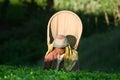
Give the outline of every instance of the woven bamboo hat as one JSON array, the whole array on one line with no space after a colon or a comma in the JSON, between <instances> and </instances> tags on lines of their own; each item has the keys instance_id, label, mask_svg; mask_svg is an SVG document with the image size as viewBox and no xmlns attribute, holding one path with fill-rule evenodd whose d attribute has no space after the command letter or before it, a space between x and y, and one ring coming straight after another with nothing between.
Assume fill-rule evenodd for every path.
<instances>
[{"instance_id":1,"label":"woven bamboo hat","mask_svg":"<svg viewBox=\"0 0 120 80\"><path fill-rule=\"evenodd\" d=\"M50 19L48 23L47 30L47 42L48 48L52 42L53 43L56 38L57 35L61 35L61 34L66 36L68 40L68 42L71 46L72 48L77 49L81 36L82 32L82 24L81 20L78 15L71 11L65 10L61 10L63 11L56 12Z\"/></svg>"}]
</instances>

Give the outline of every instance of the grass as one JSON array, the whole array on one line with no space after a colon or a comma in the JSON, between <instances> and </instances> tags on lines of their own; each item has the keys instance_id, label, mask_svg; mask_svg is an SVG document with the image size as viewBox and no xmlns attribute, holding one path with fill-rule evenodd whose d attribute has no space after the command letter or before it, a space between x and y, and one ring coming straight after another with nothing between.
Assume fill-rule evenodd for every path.
<instances>
[{"instance_id":1,"label":"grass","mask_svg":"<svg viewBox=\"0 0 120 80\"><path fill-rule=\"evenodd\" d=\"M19 66L21 67L13 66L9 66L1 65L0 68L0 80L119 80L120 78L120 74L114 73L109 73L94 71L96 72L82 71L72 72L58 71L60 72L53 70L43 70L42 68L38 67L31 67Z\"/></svg>"}]
</instances>

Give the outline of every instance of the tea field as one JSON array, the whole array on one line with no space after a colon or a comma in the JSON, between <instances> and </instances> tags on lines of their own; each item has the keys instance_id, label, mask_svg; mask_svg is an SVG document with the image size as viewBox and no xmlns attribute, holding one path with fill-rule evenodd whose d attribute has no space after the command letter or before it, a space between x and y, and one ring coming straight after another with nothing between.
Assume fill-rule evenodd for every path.
<instances>
[{"instance_id":1,"label":"tea field","mask_svg":"<svg viewBox=\"0 0 120 80\"><path fill-rule=\"evenodd\" d=\"M0 0L0 80L120 80L120 0ZM47 50L47 25L50 18L53 14L61 10L70 10L76 13L80 18L82 22L83 26L83 30L81 38L78 49L79 55L80 70L76 72L55 71L51 70L42 70L44 56Z\"/></svg>"},{"instance_id":2,"label":"tea field","mask_svg":"<svg viewBox=\"0 0 120 80\"><path fill-rule=\"evenodd\" d=\"M16 66L9 66L1 65L0 68L0 80L120 80L120 73L109 73L97 71L91 71L93 72L88 71L84 71L82 70L81 72L81 70L74 72L57 71L53 70L44 70L40 67L35 67L19 66L20 67Z\"/></svg>"}]
</instances>

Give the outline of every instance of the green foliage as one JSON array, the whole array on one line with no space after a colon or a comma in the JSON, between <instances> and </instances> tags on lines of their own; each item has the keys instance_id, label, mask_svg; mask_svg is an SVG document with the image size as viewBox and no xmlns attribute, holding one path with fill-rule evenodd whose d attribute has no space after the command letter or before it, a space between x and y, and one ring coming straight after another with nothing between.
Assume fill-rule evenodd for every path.
<instances>
[{"instance_id":1,"label":"green foliage","mask_svg":"<svg viewBox=\"0 0 120 80\"><path fill-rule=\"evenodd\" d=\"M43 55L45 54L47 48L46 39L46 33L44 33L44 30L46 30L46 27L42 28L41 27L45 25L40 25L42 24L35 20L33 20L31 21L25 22L23 26L21 27L14 27L10 30L2 31L1 34L0 39L2 44L0 46L0 59L1 63L8 64L28 64L33 63L34 65L36 61L41 60L43 59ZM36 27L33 27L34 26ZM42 35L44 36L41 36Z\"/></svg>"},{"instance_id":2,"label":"green foliage","mask_svg":"<svg viewBox=\"0 0 120 80\"><path fill-rule=\"evenodd\" d=\"M20 4L20 0L10 0L10 3L13 4L19 5Z\"/></svg>"},{"instance_id":3,"label":"green foliage","mask_svg":"<svg viewBox=\"0 0 120 80\"><path fill-rule=\"evenodd\" d=\"M68 9L76 11L80 11L79 10L84 12L87 13L92 13L97 14L107 12L111 14L116 10L116 8L115 4L119 2L119 0L108 0L110 1L106 0L55 0L55 8L58 9ZM110 6L111 5L113 6Z\"/></svg>"},{"instance_id":4,"label":"green foliage","mask_svg":"<svg viewBox=\"0 0 120 80\"><path fill-rule=\"evenodd\" d=\"M120 49L120 36L119 38L120 30L118 29L110 32L109 32L101 34L96 34L90 37L82 39L80 43L80 45L78 49L79 53L79 59L81 67L81 69L97 70L101 70L108 71L108 72L113 70L117 72L119 72L120 68L117 66L120 66L119 62L120 60L120 53L119 55Z\"/></svg>"},{"instance_id":5,"label":"green foliage","mask_svg":"<svg viewBox=\"0 0 120 80\"><path fill-rule=\"evenodd\" d=\"M36 1L38 5L42 6L44 9L45 7L47 4L46 5L46 0L34 0Z\"/></svg>"},{"instance_id":6,"label":"green foliage","mask_svg":"<svg viewBox=\"0 0 120 80\"><path fill-rule=\"evenodd\" d=\"M47 50L46 38L47 36L47 25L48 21L53 14L57 11L61 10L66 9L72 10L74 12L81 18L83 25L83 31L82 38L80 42L80 45L78 49L79 53L80 67L81 69L96 70L111 71L115 69L116 73L120 71L120 65L119 63L120 59L120 55L117 53L120 53L120 42L119 44L120 39L119 37L120 31L114 24L114 13L117 9L119 10L118 6L115 4L118 3L119 5L119 0L54 0L54 9L50 10L45 9L46 5L47 5L46 0L35 0L35 5L34 9L32 4L31 6L31 0L25 0L28 2L26 3L20 2L23 0L10 0L10 4L8 6L5 11L6 15L4 15L0 10L0 60L0 64L8 64L15 65L13 64L20 65L35 65L36 63L41 66L42 66L44 56ZM72 74L71 72L72 77L68 76L65 78L66 77L61 74L67 75L64 71L64 73L60 72L60 73L55 75L61 76L60 77L60 79L70 79L67 77L69 77L74 80L75 76L79 79L76 75L79 73ZM104 12L107 12L110 23L108 26L106 23ZM0 8L2 11L1 7L3 6L3 1L5 0L0 0ZM120 23L118 19L118 21L118 28L120 25L119 26ZM47 77L44 79L48 79L51 77L44 76ZM93 79L92 76L88 79ZM94 75L95 74L90 73L90 75ZM39 72L43 72L41 69ZM46 70L46 73L50 73L49 71L47 72ZM42 75L40 79L43 79ZM84 76L83 80L86 79ZM119 30L114 30L114 29L118 29ZM24 76L27 73L25 72ZM5 16L1 16L1 15L1 14ZM83 75L81 72L80 73Z\"/></svg>"},{"instance_id":7,"label":"green foliage","mask_svg":"<svg viewBox=\"0 0 120 80\"><path fill-rule=\"evenodd\" d=\"M69 72L61 71L47 70L43 70L39 67L24 67L20 66L22 67L12 66L0 66L0 80L119 80L120 78L120 74L111 73L97 72L98 71L94 72L85 71Z\"/></svg>"},{"instance_id":8,"label":"green foliage","mask_svg":"<svg viewBox=\"0 0 120 80\"><path fill-rule=\"evenodd\" d=\"M6 15L6 19L10 20L9 19L12 21L16 20L16 21L20 20L20 21L24 19L25 10L26 9L22 7L24 6L17 5L13 5L9 7L8 10L7 14ZM19 10L18 11L18 9L19 9ZM13 14L13 12L14 12L14 13Z\"/></svg>"},{"instance_id":9,"label":"green foliage","mask_svg":"<svg viewBox=\"0 0 120 80\"><path fill-rule=\"evenodd\" d=\"M54 0L54 8L58 10L63 9L67 9L75 11L82 11L86 13L93 13L98 15L98 14L106 12L110 14L113 14L118 8L116 7L119 7L115 4L119 4L120 1L118 0ZM46 0L35 0L36 3L40 6L41 6L45 9L46 4L47 6ZM21 4L20 0L10 0L11 4L15 4L20 5ZM32 1L30 0L25 0L29 3ZM3 0L0 1L3 2Z\"/></svg>"}]
</instances>

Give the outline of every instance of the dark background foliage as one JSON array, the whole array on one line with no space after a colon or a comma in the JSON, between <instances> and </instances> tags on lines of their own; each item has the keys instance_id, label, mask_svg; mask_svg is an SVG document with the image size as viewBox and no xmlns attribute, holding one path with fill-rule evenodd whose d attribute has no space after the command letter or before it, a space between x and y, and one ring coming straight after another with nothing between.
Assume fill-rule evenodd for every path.
<instances>
[{"instance_id":1,"label":"dark background foliage","mask_svg":"<svg viewBox=\"0 0 120 80\"><path fill-rule=\"evenodd\" d=\"M37 65L42 67L43 61L44 56L47 50L47 44L46 40L47 36L47 25L49 20L52 15L58 11L66 9L70 10L74 12L79 16L82 21L83 25L83 31L79 46L78 48L80 65L80 69L91 70L115 71L118 72L120 71L120 63L119 65L120 57L120 36L119 38L120 30L120 1L118 0L114 1L114 0L109 1L105 0L103 0L103 2L99 0L91 0L92 2L79 0L74 1L70 0L63 0L59 1L55 0L1 0L0 3L0 64L3 65ZM114 8L110 7L112 2L113 3L115 4ZM98 3L101 7L100 6L97 10L96 8ZM79 5L77 8L73 4ZM94 6L95 4L96 7L92 7L91 7L91 4ZM103 3L107 1L106 5ZM84 6L83 8L80 6ZM107 8L109 5L109 9Z\"/></svg>"}]
</instances>

